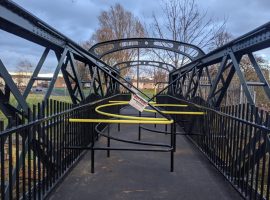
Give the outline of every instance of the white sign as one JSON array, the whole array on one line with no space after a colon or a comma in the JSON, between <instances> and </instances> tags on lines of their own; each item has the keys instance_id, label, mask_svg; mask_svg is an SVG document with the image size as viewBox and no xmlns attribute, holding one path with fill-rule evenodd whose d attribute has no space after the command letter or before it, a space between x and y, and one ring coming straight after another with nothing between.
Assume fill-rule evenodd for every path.
<instances>
[{"instance_id":1,"label":"white sign","mask_svg":"<svg viewBox=\"0 0 270 200\"><path fill-rule=\"evenodd\" d=\"M132 94L131 99L129 102L130 105L136 109L141 112L143 112L144 108L148 105L148 102L137 94Z\"/></svg>"}]
</instances>

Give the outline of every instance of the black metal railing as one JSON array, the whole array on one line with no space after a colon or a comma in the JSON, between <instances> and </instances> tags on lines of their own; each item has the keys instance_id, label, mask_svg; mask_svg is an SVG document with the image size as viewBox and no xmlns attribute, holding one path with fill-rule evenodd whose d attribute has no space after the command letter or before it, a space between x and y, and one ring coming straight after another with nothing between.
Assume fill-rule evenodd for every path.
<instances>
[{"instance_id":1,"label":"black metal railing","mask_svg":"<svg viewBox=\"0 0 270 200\"><path fill-rule=\"evenodd\" d=\"M270 199L270 159L269 155L270 149L270 117L268 112L260 110L256 107L252 105L246 104L223 107L219 109L213 109L203 105L202 101L198 101L191 103L185 101L171 96L160 96L157 101L163 102L168 101L171 103L189 103L187 110L198 110L205 111L207 115L201 116L176 116L176 119L190 138L214 165L241 194L244 198L251 199Z\"/></svg>"},{"instance_id":2,"label":"black metal railing","mask_svg":"<svg viewBox=\"0 0 270 200\"><path fill-rule=\"evenodd\" d=\"M1 161L0 170L0 176L1 190L0 199L44 199L54 187L83 154L84 150L72 149L66 149L65 146L86 146L90 144L96 136L94 129L95 124L81 123L68 123L68 118L72 117L91 118L97 117L94 111L96 106L109 100L120 100L125 99L125 95L115 95L115 96L78 106L74 106L70 104L52 100L35 105L29 111L27 119L23 113L23 118L14 119L8 118L18 125L3 131L3 122L0 122L0 157Z\"/></svg>"}]
</instances>

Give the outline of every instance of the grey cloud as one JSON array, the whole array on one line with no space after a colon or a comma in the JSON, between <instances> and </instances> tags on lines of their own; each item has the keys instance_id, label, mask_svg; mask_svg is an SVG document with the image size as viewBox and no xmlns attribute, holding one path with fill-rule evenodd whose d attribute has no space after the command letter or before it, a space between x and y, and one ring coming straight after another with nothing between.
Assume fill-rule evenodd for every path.
<instances>
[{"instance_id":1,"label":"grey cloud","mask_svg":"<svg viewBox=\"0 0 270 200\"><path fill-rule=\"evenodd\" d=\"M54 1L50 0L16 0L14 1L47 23L69 37L76 42L82 42L90 38L91 34L98 28L98 16L101 11L106 10L115 3L119 3L132 12L145 24L150 24L152 20L152 15L154 11L159 19L162 15L161 1L153 0L69 0L58 0ZM206 0L202 1L198 0L197 2L202 9L207 10L208 14L219 19L228 18L227 27L229 32L230 32L236 37L241 35L269 21L270 0L229 0L225 1L217 0ZM1 58L3 57L8 66L14 66L19 58L24 56L26 52L30 55L29 58L36 62L42 52L42 48L38 46L9 35L0 30L0 42L1 46L0 53ZM53 58L48 58L48 69L54 63Z\"/></svg>"},{"instance_id":2,"label":"grey cloud","mask_svg":"<svg viewBox=\"0 0 270 200\"><path fill-rule=\"evenodd\" d=\"M201 7L208 11L208 13L215 17L224 18L224 17L228 18L227 24L227 28L229 32L230 32L236 37L246 33L267 22L270 20L269 16L270 2L269 0L260 0L256 1L252 0L231 0L227 1L213 0L208 0L206 4L205 1L199 1Z\"/></svg>"}]
</instances>

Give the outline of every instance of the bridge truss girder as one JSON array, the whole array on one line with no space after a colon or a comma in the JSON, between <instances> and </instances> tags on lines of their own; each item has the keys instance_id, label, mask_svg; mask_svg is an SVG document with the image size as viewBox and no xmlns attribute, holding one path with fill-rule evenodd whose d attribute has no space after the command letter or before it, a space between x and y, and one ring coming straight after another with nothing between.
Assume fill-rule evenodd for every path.
<instances>
[{"instance_id":1,"label":"bridge truss girder","mask_svg":"<svg viewBox=\"0 0 270 200\"><path fill-rule=\"evenodd\" d=\"M41 56L37 65L23 93L21 93L4 64L0 57L0 77L4 82L4 90L0 89L0 109L9 120L8 127L12 127L19 122L23 123L25 118L31 121L30 116L34 115L37 120L37 113L33 113L26 100L33 86L35 81L40 80L50 81L49 86L43 98L43 102L47 102L50 97L56 82L58 75L62 71L66 86L68 89L72 102L76 104L87 101L92 101L84 93L82 87L83 81L95 86L93 91L89 87L90 93L101 98L107 95L111 95L119 91L118 83L126 87L117 79L118 72L100 60L96 58L86 50L62 34L14 3L9 1L0 1L0 29L20 37L34 43L44 47L44 51ZM29 151L33 151L45 167L49 167L53 163L49 163L46 154L43 150L54 151L45 140L38 144L31 136L24 139L25 146ZM57 65L51 78L39 77L39 73L50 51L55 54L57 61ZM94 70L97 73L90 73L86 80L82 80L78 73L76 61L84 63L86 68L88 68L90 72ZM19 161L13 169L11 175L11 185L14 185L16 171L22 167L22 159L28 152L20 152ZM5 193L5 197L9 199L9 190L10 184L6 182ZM11 93L14 96L18 105L16 106L12 105L10 101ZM7 139L3 137L1 141L1 145L5 144ZM0 156L5 152L0 152ZM105 82L107 87L104 87ZM42 130L42 127L37 128ZM29 149L27 144L30 144Z\"/></svg>"},{"instance_id":2,"label":"bridge truss girder","mask_svg":"<svg viewBox=\"0 0 270 200\"><path fill-rule=\"evenodd\" d=\"M155 38L127 38L125 39L112 40L94 44L89 50L92 54L99 58L101 58L105 56L106 55L119 51L129 49L148 48L161 49L174 52L185 56L191 60L192 61L197 59L205 55L205 53L198 47L194 45L182 42L171 40Z\"/></svg>"},{"instance_id":3,"label":"bridge truss girder","mask_svg":"<svg viewBox=\"0 0 270 200\"><path fill-rule=\"evenodd\" d=\"M220 107L223 100L234 75L238 77L240 85L242 88L248 103L252 105L256 105L248 88L249 83L263 88L266 96L270 101L270 86L254 56L254 52L260 50L270 47L270 22L238 38L218 49L213 51L198 59L170 73L169 93L174 95L176 94L185 99L190 100L195 97L196 94L202 97L200 93L200 82L203 73L208 80L208 84L205 85L211 88L206 101L207 103L213 107ZM237 162L241 156L247 156L250 146L260 145L248 156L254 156L254 160L250 162L241 163L238 173L249 173L249 171L242 170L248 165L254 168L264 155L265 152L269 152L270 148L265 149L265 143L269 146L269 139L264 141L259 141L259 139L256 135L261 133L256 132L248 143L235 158L235 162ZM260 82L248 83L240 67L240 63L243 56L247 56L254 70L254 71ZM269 125L268 119L264 119L257 110L253 110L250 114L250 118L260 120L265 127ZM213 78L209 76L209 67L214 64L217 65L217 74Z\"/></svg>"},{"instance_id":4,"label":"bridge truss girder","mask_svg":"<svg viewBox=\"0 0 270 200\"><path fill-rule=\"evenodd\" d=\"M91 92L98 96L102 97L106 95L107 91L103 91L104 89L101 84L107 83L108 89L110 94L117 92L118 87L115 87L116 82L112 79L117 77L117 71L107 65L74 42L41 20L35 17L13 2L5 1L0 3L0 29L23 38L29 41L44 47L44 51L23 93L21 93L0 58L0 75L4 82L5 90L0 92L0 108L6 116L14 118L15 115L21 115L21 111L27 114L29 107L26 100L32 88L35 81L40 80L49 81L49 86L44 96L43 101L46 102L46 100L50 98L52 92L57 78L61 70L71 99L74 104L77 104L86 99L86 97L83 91L83 83L87 82L91 85L95 85L95 90ZM38 75L50 51L55 53L58 63L54 70L53 76L51 78L39 77ZM95 77L92 73L88 75L91 79L81 80L76 64L76 60L84 63L86 67L90 69L90 72L94 67L97 72ZM18 104L17 108L10 104L10 94L13 94ZM108 72L110 75L106 76ZM94 84L92 84L92 79Z\"/></svg>"},{"instance_id":5,"label":"bridge truss girder","mask_svg":"<svg viewBox=\"0 0 270 200\"><path fill-rule=\"evenodd\" d=\"M208 80L208 85L211 89L206 102L215 107L219 107L230 84L234 74L236 74L243 89L243 91L249 104L254 104L251 94L248 88L248 84L240 67L240 62L243 56L247 55L260 82L256 85L263 87L266 95L270 100L270 89L269 84L263 74L254 56L254 52L260 50L270 47L270 22L254 30L211 52L200 58L170 73L170 82L172 83L169 91L174 94L179 94L187 99L191 99L195 97L200 88L200 82L203 73ZM215 64L218 65L217 71L218 71L217 75L213 78L209 76L209 67ZM185 88L183 84L187 85Z\"/></svg>"},{"instance_id":6,"label":"bridge truss girder","mask_svg":"<svg viewBox=\"0 0 270 200\"><path fill-rule=\"evenodd\" d=\"M176 67L171 64L158 61L148 60L139 60L137 61L127 61L118 63L113 66L114 68L118 68L119 71L129 68L133 67L144 66L150 66L162 69L168 71L172 71L176 69ZM119 66L123 65L122 66L122 67Z\"/></svg>"}]
</instances>

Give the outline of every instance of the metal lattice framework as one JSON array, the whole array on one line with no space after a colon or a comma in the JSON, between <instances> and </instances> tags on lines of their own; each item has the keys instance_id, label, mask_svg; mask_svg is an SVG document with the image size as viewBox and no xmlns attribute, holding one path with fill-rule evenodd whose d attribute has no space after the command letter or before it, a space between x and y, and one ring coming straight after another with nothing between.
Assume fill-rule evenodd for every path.
<instances>
[{"instance_id":1,"label":"metal lattice framework","mask_svg":"<svg viewBox=\"0 0 270 200\"><path fill-rule=\"evenodd\" d=\"M22 112L27 113L29 109L26 99L30 92L35 81L40 80L50 81L49 86L43 100L45 101L49 99L60 71L62 72L70 96L73 103L77 104L86 99L86 96L83 91L82 84L86 82L90 83L90 87L88 93L93 94L102 98L109 94L117 93L118 89L116 78L118 72L98 59L90 53L68 38L44 22L29 13L19 6L12 2L2 1L4 2L0 2L0 29L23 38L29 41L44 47L44 51L23 94L22 95L0 58L0 76L4 81L5 87L4 91L0 90L0 108L6 116L14 117ZM51 78L37 76L39 73L50 51L54 52L57 59L58 63L55 67L53 75ZM88 79L82 81L79 76L76 64L76 60L82 62L89 71ZM15 107L10 104L10 94L13 94L18 103L18 108ZM106 86L104 90L103 84Z\"/></svg>"},{"instance_id":2,"label":"metal lattice framework","mask_svg":"<svg viewBox=\"0 0 270 200\"><path fill-rule=\"evenodd\" d=\"M157 61L145 60L140 60L138 61L127 61L118 63L113 66L113 68L118 68L119 70L123 70L128 68L140 66L150 66L162 69L168 71L172 71L176 69L173 65L166 63Z\"/></svg>"},{"instance_id":3,"label":"metal lattice framework","mask_svg":"<svg viewBox=\"0 0 270 200\"><path fill-rule=\"evenodd\" d=\"M194 45L182 42L170 40L154 38L126 38L128 39L124 39L112 40L104 42L98 43L92 46L89 50L90 52L96 56L96 57L101 58L106 55L119 51L128 49L141 48L150 48L161 49L171 51L185 56L191 60L191 61L201 57L206 54L198 47Z\"/></svg>"},{"instance_id":4,"label":"metal lattice framework","mask_svg":"<svg viewBox=\"0 0 270 200\"><path fill-rule=\"evenodd\" d=\"M187 99L192 99L198 93L200 86L200 81L203 76L208 78L208 80L210 91L208 95L207 102L213 106L219 107L230 84L235 73L239 79L242 88L249 104L254 104L251 94L248 88L248 84L253 84L247 82L240 67L240 62L244 55L247 55L260 82L253 83L254 85L263 87L266 95L270 100L270 89L269 84L263 74L254 56L254 52L260 50L270 47L270 23L268 23L246 34L219 48L171 73L170 78L171 87L170 88L170 93L179 95ZM218 65L218 71L216 77L210 77L208 68L214 64Z\"/></svg>"},{"instance_id":5,"label":"metal lattice framework","mask_svg":"<svg viewBox=\"0 0 270 200\"><path fill-rule=\"evenodd\" d=\"M169 93L173 96L179 96L187 100L193 99L196 95L200 95L200 80L204 77L208 77L208 86L210 87L210 91L206 100L208 104L214 107L220 107L220 106L235 74L239 80L248 103L254 106L255 104L248 87L248 85L255 85L263 88L265 94L270 101L270 89L269 84L264 76L262 71L254 56L254 52L260 50L270 47L270 22L236 39L220 48L215 50L204 56L186 65L185 66L170 73ZM262 141L257 136L258 132L249 138L249 142L242 148L240 153L237 156L236 160L238 160L242 157L253 156L254 160L251 162L247 161L244 165L254 167L258 164L265 154L265 152L269 152L270 149L265 149L265 146L269 146L269 138ZM240 67L241 58L245 55L248 57L260 82L251 83L246 81L243 73ZM269 122L268 119L264 119L262 115L253 109L249 115L261 121L264 126L269 126ZM218 67L217 73L215 77L211 77L209 74L209 67L215 63ZM249 156L249 147L256 144L258 144L258 148L251 152ZM242 173L250 173L246 171Z\"/></svg>"},{"instance_id":6,"label":"metal lattice framework","mask_svg":"<svg viewBox=\"0 0 270 200\"><path fill-rule=\"evenodd\" d=\"M35 81L40 80L50 81L48 89L43 99L45 103L50 97L60 71L62 72L67 87L73 104L83 104L97 98L104 99L107 97L120 92L119 87L121 85L131 91L121 80L125 81L119 74L117 69L108 65L99 59L104 56L111 53L127 49L138 48L153 48L166 50L181 54L185 57L189 58L191 62L184 66L171 72L169 76L168 92L171 96L179 96L186 100L192 100L195 96L200 94L201 81L202 77L207 77L208 81L206 85L210 88L207 101L212 107L220 107L223 99L234 76L237 76L243 89L244 93L249 104L255 105L247 85L252 84L262 87L267 97L270 99L270 89L269 84L254 56L254 52L270 47L270 22L205 55L201 49L193 45L175 41L152 38L135 38L116 40L104 42L93 46L89 52L47 24L26 11L24 9L10 1L0 1L0 29L18 36L45 48L26 88L23 93L20 92L0 57L0 76L4 83L4 89L0 89L0 108L3 113L11 119L17 119L21 120L31 115L35 119L37 113L32 112L26 100ZM246 158L247 156L255 158L250 162L245 160L239 166L244 166L248 165L254 167L269 150L269 138L261 140L255 133L257 124L252 122L251 125L255 127L244 147L236 150L240 152L232 162L237 162L241 157ZM49 156L46 152L50 152L57 151L57 148L53 149L49 144L44 133L43 137L37 138L33 137L33 133L39 129L41 130L42 126L36 124L34 129L30 126L27 137L17 131L21 135L22 141L27 151L35 152L35 156L39 158L44 166L50 168L51 162ZM16 175L21 167L23 158L28 153L21 151L15 167L13 168L12 163L10 169L16 169L9 172L9 182L7 185L1 184L1 193L5 193L5 198L9 200L9 192L14 184ZM252 83L248 83L240 67L240 62L245 54L250 61L260 82ZM58 60L52 78L40 77L39 73L44 63L48 56L49 52L53 52ZM124 63L118 63L117 65L124 64L126 68L139 65L143 65L154 66L163 69L173 68L175 67L165 63L153 61L144 61L128 61ZM85 66L89 73L85 79L81 80L78 70L77 62L82 62ZM1 137L1 147L0 157L3 158L4 149L3 147L9 137L5 135ZM256 119L262 121L263 128L267 126L268 121L263 121L264 119L255 111L249 114L256 117ZM213 65L217 65L218 69L215 77L210 77L209 68ZM17 108L10 103L10 97L12 93L18 104ZM86 95L83 88L84 82L90 85ZM215 149L206 147L212 155L216 155ZM15 122L11 120L9 126L13 126ZM12 136L9 140L12 147ZM255 148L251 151L249 150L250 146ZM34 120L29 117L29 121ZM249 171L242 172L248 174ZM54 123L58 123L57 119ZM224 126L220 126L222 130Z\"/></svg>"}]
</instances>

